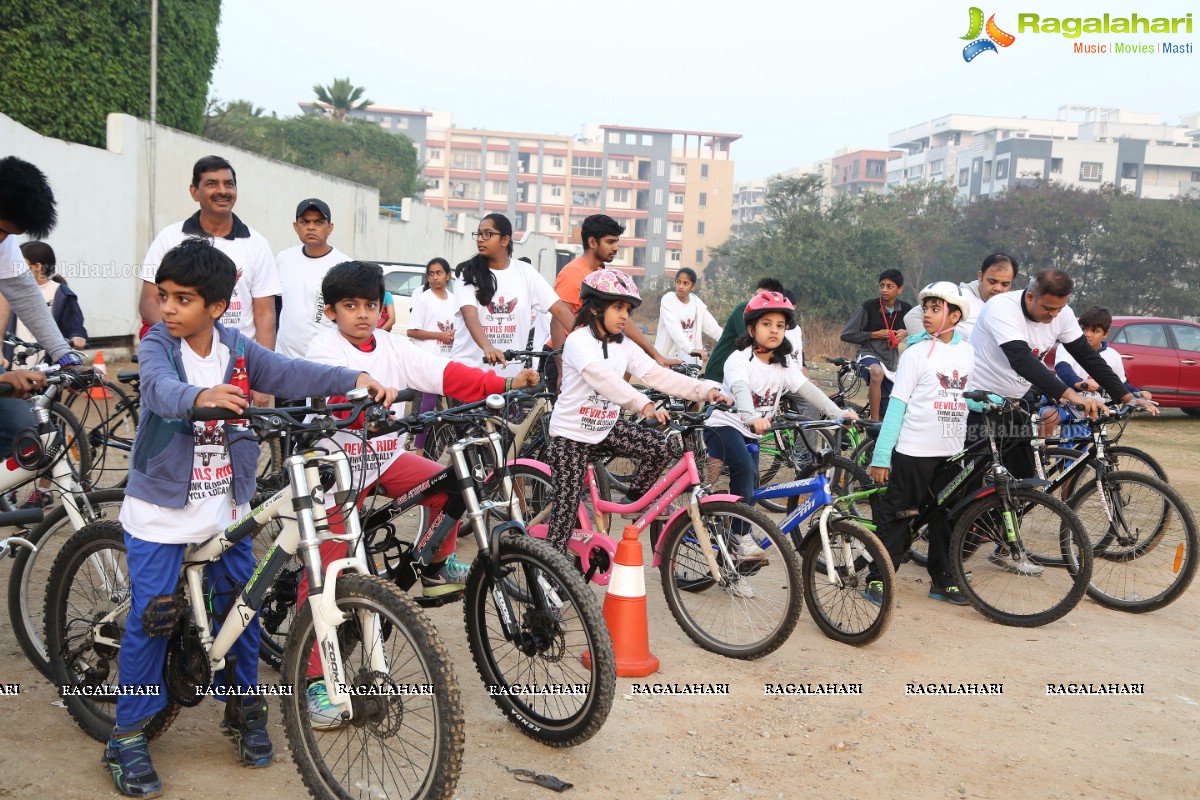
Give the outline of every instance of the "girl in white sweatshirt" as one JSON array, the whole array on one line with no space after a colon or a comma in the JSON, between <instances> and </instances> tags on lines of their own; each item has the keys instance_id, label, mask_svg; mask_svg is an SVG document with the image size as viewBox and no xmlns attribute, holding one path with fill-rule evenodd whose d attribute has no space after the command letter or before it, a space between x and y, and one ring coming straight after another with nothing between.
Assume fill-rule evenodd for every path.
<instances>
[{"instance_id":1,"label":"girl in white sweatshirt","mask_svg":"<svg viewBox=\"0 0 1200 800\"><path fill-rule=\"evenodd\" d=\"M675 292L663 296L660 305L660 316L655 346L655 350L669 358L676 358L688 364L701 364L707 360L707 352L703 345L704 333L714 340L720 338L723 328L709 311L705 303L693 293L698 280L696 272L689 268L680 268L675 277Z\"/></svg>"}]
</instances>

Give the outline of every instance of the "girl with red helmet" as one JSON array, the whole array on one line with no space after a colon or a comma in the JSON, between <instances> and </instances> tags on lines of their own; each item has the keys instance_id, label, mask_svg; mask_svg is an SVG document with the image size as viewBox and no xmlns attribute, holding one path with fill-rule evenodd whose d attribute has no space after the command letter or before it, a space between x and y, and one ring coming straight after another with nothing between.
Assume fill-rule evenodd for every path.
<instances>
[{"instance_id":1,"label":"girl with red helmet","mask_svg":"<svg viewBox=\"0 0 1200 800\"><path fill-rule=\"evenodd\" d=\"M627 373L637 376L644 383L672 395L694 401L728 401L714 383L693 379L659 366L623 334L631 313L642 302L636 285L628 275L615 269L600 269L585 277L579 294L583 302L575 321L574 330L564 341L562 389L551 416L546 457L558 489L549 524L548 542L566 554L585 484L586 464L601 447L640 463L630 483L629 500L640 498L654 483L670 459L665 435L620 418L621 409L665 422L669 417L624 379Z\"/></svg>"},{"instance_id":2,"label":"girl with red helmet","mask_svg":"<svg viewBox=\"0 0 1200 800\"><path fill-rule=\"evenodd\" d=\"M792 346L785 333L795 324L795 309L792 303L780 292L760 292L748 303L743 315L747 333L735 343L736 350L725 363L723 391L734 398L736 412L715 411L707 422L704 435L709 457L725 463L730 468L730 490L752 506L758 475L758 453L756 448L749 448L771 425L783 393L795 392L829 417L857 418L854 413L841 410L818 388L806 378L801 365L791 357ZM739 556L745 559L761 559L765 554L752 537L742 536L738 543Z\"/></svg>"}]
</instances>

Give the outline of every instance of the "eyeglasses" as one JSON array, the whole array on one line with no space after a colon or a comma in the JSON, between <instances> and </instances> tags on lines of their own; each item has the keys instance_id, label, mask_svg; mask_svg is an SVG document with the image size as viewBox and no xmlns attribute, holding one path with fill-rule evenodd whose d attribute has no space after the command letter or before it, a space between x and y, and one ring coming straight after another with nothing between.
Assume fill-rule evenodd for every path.
<instances>
[{"instance_id":1,"label":"eyeglasses","mask_svg":"<svg viewBox=\"0 0 1200 800\"><path fill-rule=\"evenodd\" d=\"M493 236L501 235L498 231L487 229L489 230L476 231L471 233L472 239L486 241L490 240Z\"/></svg>"}]
</instances>

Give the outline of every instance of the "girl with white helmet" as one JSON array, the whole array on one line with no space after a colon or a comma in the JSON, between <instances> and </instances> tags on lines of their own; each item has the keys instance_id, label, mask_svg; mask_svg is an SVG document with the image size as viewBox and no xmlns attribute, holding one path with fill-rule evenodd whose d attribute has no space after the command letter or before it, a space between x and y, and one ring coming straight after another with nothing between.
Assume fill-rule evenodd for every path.
<instances>
[{"instance_id":1,"label":"girl with white helmet","mask_svg":"<svg viewBox=\"0 0 1200 800\"><path fill-rule=\"evenodd\" d=\"M564 342L562 388L551 415L546 457L557 487L547 541L566 554L585 486L586 463L603 447L640 464L630 483L629 500L636 500L649 490L670 459L665 435L620 418L621 409L665 422L670 418L624 379L628 372L652 387L678 397L699 402L728 401L714 383L696 380L659 366L623 334L632 311L642 303L636 284L622 271L601 268L585 277L579 294L583 302L575 321L575 329Z\"/></svg>"},{"instance_id":2,"label":"girl with white helmet","mask_svg":"<svg viewBox=\"0 0 1200 800\"><path fill-rule=\"evenodd\" d=\"M946 465L947 459L962 450L966 434L967 402L962 398L974 363L974 352L955 327L970 317L972 304L956 284L944 280L927 285L919 294L924 332L907 337L908 347L899 359L893 392L869 469L873 480L888 484L876 533L890 554L894 567L898 569L908 543L907 520L946 486L953 473ZM930 597L957 605L968 604L954 581L949 560L950 526L944 512L933 516L928 524ZM883 585L872 575L868 577L867 599L881 603Z\"/></svg>"},{"instance_id":3,"label":"girl with white helmet","mask_svg":"<svg viewBox=\"0 0 1200 800\"><path fill-rule=\"evenodd\" d=\"M797 393L828 417L857 418L854 413L841 410L818 388L805 377L801 363L791 358L792 344L785 334L795 325L795 307L782 293L766 291L756 294L746 306L743 315L745 334L735 344L736 351L725 362L723 390L734 398L736 412L715 411L706 423L704 438L710 459L720 460L730 467L730 492L741 496L747 504L753 505L758 473L758 453L756 448L749 448L771 425L782 395L789 392ZM739 556L745 559L761 559L765 554L751 536L741 536L738 543Z\"/></svg>"}]
</instances>

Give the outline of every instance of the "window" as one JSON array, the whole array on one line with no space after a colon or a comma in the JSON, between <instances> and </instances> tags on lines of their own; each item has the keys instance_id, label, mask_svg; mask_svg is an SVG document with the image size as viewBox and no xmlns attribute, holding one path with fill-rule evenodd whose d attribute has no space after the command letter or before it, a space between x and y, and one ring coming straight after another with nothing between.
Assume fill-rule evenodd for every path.
<instances>
[{"instance_id":1,"label":"window","mask_svg":"<svg viewBox=\"0 0 1200 800\"><path fill-rule=\"evenodd\" d=\"M1002 180L1007 179L1008 175L1009 159L1005 159L996 162L995 174L996 180Z\"/></svg>"},{"instance_id":2,"label":"window","mask_svg":"<svg viewBox=\"0 0 1200 800\"><path fill-rule=\"evenodd\" d=\"M562 169L564 166L564 157L554 157L552 160L552 167L556 169Z\"/></svg>"},{"instance_id":3,"label":"window","mask_svg":"<svg viewBox=\"0 0 1200 800\"><path fill-rule=\"evenodd\" d=\"M572 175L579 177L602 177L602 159L595 157L584 157L576 156L572 158Z\"/></svg>"},{"instance_id":4,"label":"window","mask_svg":"<svg viewBox=\"0 0 1200 800\"><path fill-rule=\"evenodd\" d=\"M562 217L559 215L550 215L550 226L556 230L561 230L562 226Z\"/></svg>"},{"instance_id":5,"label":"window","mask_svg":"<svg viewBox=\"0 0 1200 800\"><path fill-rule=\"evenodd\" d=\"M379 123L380 127L384 129L390 129L393 127L390 119L384 118Z\"/></svg>"},{"instance_id":6,"label":"window","mask_svg":"<svg viewBox=\"0 0 1200 800\"><path fill-rule=\"evenodd\" d=\"M476 152L452 151L452 160L451 167L458 169L469 169L478 170L480 166L480 154Z\"/></svg>"},{"instance_id":7,"label":"window","mask_svg":"<svg viewBox=\"0 0 1200 800\"><path fill-rule=\"evenodd\" d=\"M702 248L695 250L695 263L698 265L702 265L704 260L704 250Z\"/></svg>"},{"instance_id":8,"label":"window","mask_svg":"<svg viewBox=\"0 0 1200 800\"><path fill-rule=\"evenodd\" d=\"M672 193L671 203L674 205L680 206L684 204L685 198L684 193Z\"/></svg>"},{"instance_id":9,"label":"window","mask_svg":"<svg viewBox=\"0 0 1200 800\"><path fill-rule=\"evenodd\" d=\"M584 207L599 207L601 194L600 190L577 190L572 192L572 205Z\"/></svg>"},{"instance_id":10,"label":"window","mask_svg":"<svg viewBox=\"0 0 1200 800\"><path fill-rule=\"evenodd\" d=\"M439 179L429 179L427 183L427 190L435 191L440 189L441 184Z\"/></svg>"},{"instance_id":11,"label":"window","mask_svg":"<svg viewBox=\"0 0 1200 800\"><path fill-rule=\"evenodd\" d=\"M709 176L709 164L702 164L701 166L700 175L701 179L707 179Z\"/></svg>"},{"instance_id":12,"label":"window","mask_svg":"<svg viewBox=\"0 0 1200 800\"><path fill-rule=\"evenodd\" d=\"M658 177L665 177L666 161L658 158L655 162L656 169L656 173Z\"/></svg>"},{"instance_id":13,"label":"window","mask_svg":"<svg viewBox=\"0 0 1200 800\"><path fill-rule=\"evenodd\" d=\"M1200 171L1191 171L1191 182L1200 182Z\"/></svg>"},{"instance_id":14,"label":"window","mask_svg":"<svg viewBox=\"0 0 1200 800\"><path fill-rule=\"evenodd\" d=\"M661 235L662 231L662 223L663 221L661 217L656 217L653 222L653 232L657 235Z\"/></svg>"},{"instance_id":15,"label":"window","mask_svg":"<svg viewBox=\"0 0 1200 800\"><path fill-rule=\"evenodd\" d=\"M611 189L612 201L616 203L624 204L629 202L629 189Z\"/></svg>"},{"instance_id":16,"label":"window","mask_svg":"<svg viewBox=\"0 0 1200 800\"><path fill-rule=\"evenodd\" d=\"M706 222L702 220L697 222L697 236L704 236L706 229Z\"/></svg>"},{"instance_id":17,"label":"window","mask_svg":"<svg viewBox=\"0 0 1200 800\"><path fill-rule=\"evenodd\" d=\"M1168 343L1165 330L1161 324L1134 324L1125 327L1113 337L1113 341L1133 345L1153 347L1167 347Z\"/></svg>"},{"instance_id":18,"label":"window","mask_svg":"<svg viewBox=\"0 0 1200 800\"><path fill-rule=\"evenodd\" d=\"M428 150L429 161L440 161L442 158L442 150L439 148L432 148Z\"/></svg>"},{"instance_id":19,"label":"window","mask_svg":"<svg viewBox=\"0 0 1200 800\"><path fill-rule=\"evenodd\" d=\"M672 165L673 169L673 176L680 178L686 178L686 171L687 169L686 164L680 163L676 163Z\"/></svg>"},{"instance_id":20,"label":"window","mask_svg":"<svg viewBox=\"0 0 1200 800\"><path fill-rule=\"evenodd\" d=\"M553 198L561 198L563 195L563 187L560 185L554 185L550 187L550 196Z\"/></svg>"},{"instance_id":21,"label":"window","mask_svg":"<svg viewBox=\"0 0 1200 800\"><path fill-rule=\"evenodd\" d=\"M1187 351L1200 352L1200 327L1188 325L1176 324L1171 324L1169 327L1174 335L1178 349Z\"/></svg>"},{"instance_id":22,"label":"window","mask_svg":"<svg viewBox=\"0 0 1200 800\"><path fill-rule=\"evenodd\" d=\"M621 136L620 132L614 131L608 131L608 142L612 144L619 144L621 141Z\"/></svg>"},{"instance_id":23,"label":"window","mask_svg":"<svg viewBox=\"0 0 1200 800\"><path fill-rule=\"evenodd\" d=\"M395 126L400 129L407 129L409 126L409 119L406 117L401 117L395 120Z\"/></svg>"},{"instance_id":24,"label":"window","mask_svg":"<svg viewBox=\"0 0 1200 800\"><path fill-rule=\"evenodd\" d=\"M627 145L634 146L638 144L638 137L636 133L626 132L624 139L624 143Z\"/></svg>"},{"instance_id":25,"label":"window","mask_svg":"<svg viewBox=\"0 0 1200 800\"><path fill-rule=\"evenodd\" d=\"M475 182L451 181L449 185L451 197L462 199L479 199L479 184Z\"/></svg>"},{"instance_id":26,"label":"window","mask_svg":"<svg viewBox=\"0 0 1200 800\"><path fill-rule=\"evenodd\" d=\"M868 159L866 165L866 177L870 179L879 179L884 177L885 171L885 161L876 159Z\"/></svg>"},{"instance_id":27,"label":"window","mask_svg":"<svg viewBox=\"0 0 1200 800\"><path fill-rule=\"evenodd\" d=\"M508 192L508 186L507 182L499 181L491 181L491 188L492 194L507 198Z\"/></svg>"},{"instance_id":28,"label":"window","mask_svg":"<svg viewBox=\"0 0 1200 800\"><path fill-rule=\"evenodd\" d=\"M527 216L526 212L517 212L514 217L513 225L515 230L523 231L527 229Z\"/></svg>"},{"instance_id":29,"label":"window","mask_svg":"<svg viewBox=\"0 0 1200 800\"><path fill-rule=\"evenodd\" d=\"M941 177L944 171L944 160L936 160L930 162L929 166L930 168L930 178ZM870 172L870 167L867 171Z\"/></svg>"},{"instance_id":30,"label":"window","mask_svg":"<svg viewBox=\"0 0 1200 800\"><path fill-rule=\"evenodd\" d=\"M969 179L969 168L963 168L959 170L958 183L959 186L967 186Z\"/></svg>"},{"instance_id":31,"label":"window","mask_svg":"<svg viewBox=\"0 0 1200 800\"><path fill-rule=\"evenodd\" d=\"M631 170L632 162L626 159L611 159L610 164L611 174L615 177L623 177L628 178Z\"/></svg>"},{"instance_id":32,"label":"window","mask_svg":"<svg viewBox=\"0 0 1200 800\"><path fill-rule=\"evenodd\" d=\"M682 234L683 230L683 221L673 221L671 224L671 232L674 234Z\"/></svg>"},{"instance_id":33,"label":"window","mask_svg":"<svg viewBox=\"0 0 1200 800\"><path fill-rule=\"evenodd\" d=\"M657 206L661 206L663 203L663 198L664 196L663 189L659 188L655 190L654 199L654 204Z\"/></svg>"},{"instance_id":34,"label":"window","mask_svg":"<svg viewBox=\"0 0 1200 800\"><path fill-rule=\"evenodd\" d=\"M707 208L707 192L700 192L699 197L698 204L700 208Z\"/></svg>"},{"instance_id":35,"label":"window","mask_svg":"<svg viewBox=\"0 0 1200 800\"><path fill-rule=\"evenodd\" d=\"M1084 181L1091 181L1098 182L1102 180L1102 171L1103 165L1099 162L1082 162L1080 166L1080 171L1079 180Z\"/></svg>"},{"instance_id":36,"label":"window","mask_svg":"<svg viewBox=\"0 0 1200 800\"><path fill-rule=\"evenodd\" d=\"M651 263L657 263L660 259L660 248L657 246L653 246L650 251L650 259Z\"/></svg>"},{"instance_id":37,"label":"window","mask_svg":"<svg viewBox=\"0 0 1200 800\"><path fill-rule=\"evenodd\" d=\"M492 152L492 161L495 166L508 167L510 162L510 153L506 151Z\"/></svg>"},{"instance_id":38,"label":"window","mask_svg":"<svg viewBox=\"0 0 1200 800\"><path fill-rule=\"evenodd\" d=\"M1061 174L1063 170L1063 158L1051 158L1050 174Z\"/></svg>"},{"instance_id":39,"label":"window","mask_svg":"<svg viewBox=\"0 0 1200 800\"><path fill-rule=\"evenodd\" d=\"M1131 163L1127 162L1122 165L1122 179L1137 179L1138 175L1138 163Z\"/></svg>"},{"instance_id":40,"label":"window","mask_svg":"<svg viewBox=\"0 0 1200 800\"><path fill-rule=\"evenodd\" d=\"M681 262L681 258L682 254L680 250L670 250L670 260L673 262Z\"/></svg>"},{"instance_id":41,"label":"window","mask_svg":"<svg viewBox=\"0 0 1200 800\"><path fill-rule=\"evenodd\" d=\"M986 183L992 181L992 161L984 161L983 170L983 176L982 180Z\"/></svg>"}]
</instances>

